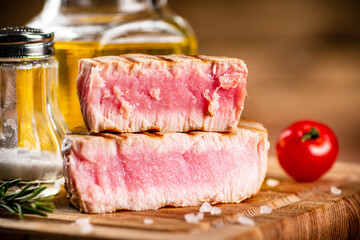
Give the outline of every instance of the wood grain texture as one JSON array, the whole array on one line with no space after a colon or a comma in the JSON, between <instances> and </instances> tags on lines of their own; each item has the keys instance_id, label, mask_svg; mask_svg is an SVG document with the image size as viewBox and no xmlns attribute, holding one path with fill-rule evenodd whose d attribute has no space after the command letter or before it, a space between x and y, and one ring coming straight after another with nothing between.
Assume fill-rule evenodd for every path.
<instances>
[{"instance_id":1,"label":"wood grain texture","mask_svg":"<svg viewBox=\"0 0 360 240\"><path fill-rule=\"evenodd\" d=\"M133 239L263 239L360 239L360 165L355 162L338 162L331 172L319 181L312 183L297 183L288 178L282 171L275 160L270 159L268 177L280 180L280 185L273 187L263 185L260 192L255 196L239 204L218 204L222 211L220 215L205 214L205 218L198 224L187 223L184 219L185 213L198 213L199 207L173 208L164 208L154 211L121 211L110 214L82 214L70 207L66 198L66 194L63 190L55 199L56 211L46 218L29 215L22 221L17 217L1 211L0 216L0 235L2 239ZM94 227L90 234L82 234L79 227L73 224L76 219L89 217ZM240 225L237 220L240 215L251 217L255 222L255 227ZM269 214L260 214L260 207L265 205L270 207L274 210ZM331 194L330 186L336 186L342 190L340 195ZM144 224L143 219L153 219L155 223L148 225Z\"/></svg>"}]
</instances>

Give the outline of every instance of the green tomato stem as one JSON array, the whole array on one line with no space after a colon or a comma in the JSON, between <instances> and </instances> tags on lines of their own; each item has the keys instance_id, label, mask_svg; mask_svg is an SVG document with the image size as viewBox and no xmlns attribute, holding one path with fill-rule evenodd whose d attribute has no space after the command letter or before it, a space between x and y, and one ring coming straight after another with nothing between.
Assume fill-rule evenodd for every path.
<instances>
[{"instance_id":1,"label":"green tomato stem","mask_svg":"<svg viewBox=\"0 0 360 240\"><path fill-rule=\"evenodd\" d=\"M319 131L318 131L316 127L312 127L312 129L308 132L303 135L301 139L301 142L304 142L309 139L318 139L316 138L320 137Z\"/></svg>"}]
</instances>

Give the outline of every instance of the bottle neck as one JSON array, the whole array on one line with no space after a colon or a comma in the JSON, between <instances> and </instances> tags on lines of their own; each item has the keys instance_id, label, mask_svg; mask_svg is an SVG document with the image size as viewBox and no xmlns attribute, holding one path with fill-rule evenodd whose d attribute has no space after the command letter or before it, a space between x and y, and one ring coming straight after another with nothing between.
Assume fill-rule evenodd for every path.
<instances>
[{"instance_id":1,"label":"bottle neck","mask_svg":"<svg viewBox=\"0 0 360 240\"><path fill-rule=\"evenodd\" d=\"M98 25L106 25L112 22L120 22L125 20L130 21L134 19L154 17L156 15L168 13L171 11L167 8L167 0L46 0L45 4L41 13L26 25L33 27L47 29L47 27L52 26L51 31L56 31L57 39L59 35L59 30L54 29L54 26L77 25L84 25L87 23L92 24L96 23Z\"/></svg>"},{"instance_id":2,"label":"bottle neck","mask_svg":"<svg viewBox=\"0 0 360 240\"><path fill-rule=\"evenodd\" d=\"M62 2L60 7L62 12L71 12L75 11L79 13L80 12L84 12L88 13L95 12L122 13L129 13L140 12L148 10L154 10L162 7L167 4L167 0L57 0ZM47 1L53 1L49 0Z\"/></svg>"}]
</instances>

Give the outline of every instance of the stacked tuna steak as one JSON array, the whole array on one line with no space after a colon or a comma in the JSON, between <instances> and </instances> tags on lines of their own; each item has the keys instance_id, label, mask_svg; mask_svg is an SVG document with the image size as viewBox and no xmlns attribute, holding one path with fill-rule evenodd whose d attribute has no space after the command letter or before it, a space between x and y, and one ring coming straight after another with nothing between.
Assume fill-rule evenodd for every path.
<instances>
[{"instance_id":1,"label":"stacked tuna steak","mask_svg":"<svg viewBox=\"0 0 360 240\"><path fill-rule=\"evenodd\" d=\"M174 55L162 56L154 56L135 54L128 54L115 57L103 57L80 60L77 88L83 117L90 133L68 133L62 147L64 162L65 187L72 204L84 212L93 213L113 212L120 209L137 210L155 209L165 206L192 206L199 205L205 201L212 203L228 203L239 202L258 192L265 176L267 168L267 153L269 147L266 130L261 124L240 119L246 93L246 82L247 70L245 64L239 59L220 57Z\"/></svg>"},{"instance_id":2,"label":"stacked tuna steak","mask_svg":"<svg viewBox=\"0 0 360 240\"><path fill-rule=\"evenodd\" d=\"M104 57L80 60L79 75L77 81L78 94L85 123L91 132L109 131L118 132L140 132L150 130L173 132L187 132L192 130L215 131L225 132L235 129L240 118L246 94L246 82L247 70L244 62L238 59L199 56L193 57L181 55L156 56L130 54L117 57Z\"/></svg>"}]
</instances>

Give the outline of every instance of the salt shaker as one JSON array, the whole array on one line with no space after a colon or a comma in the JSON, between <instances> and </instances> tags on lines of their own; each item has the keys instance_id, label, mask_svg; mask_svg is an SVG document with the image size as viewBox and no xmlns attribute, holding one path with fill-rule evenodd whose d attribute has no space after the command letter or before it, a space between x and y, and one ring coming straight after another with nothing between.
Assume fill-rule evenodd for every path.
<instances>
[{"instance_id":1,"label":"salt shaker","mask_svg":"<svg viewBox=\"0 0 360 240\"><path fill-rule=\"evenodd\" d=\"M56 106L51 101L53 96L56 82L58 65L57 61L53 58L54 50L53 33L47 33L37 29L22 27L8 27L0 29L0 181L6 181L21 178L23 183L34 181L42 185L48 185L47 195L54 194L59 191L62 174L62 164L57 136L59 120L53 117L57 114Z\"/></svg>"}]
</instances>

